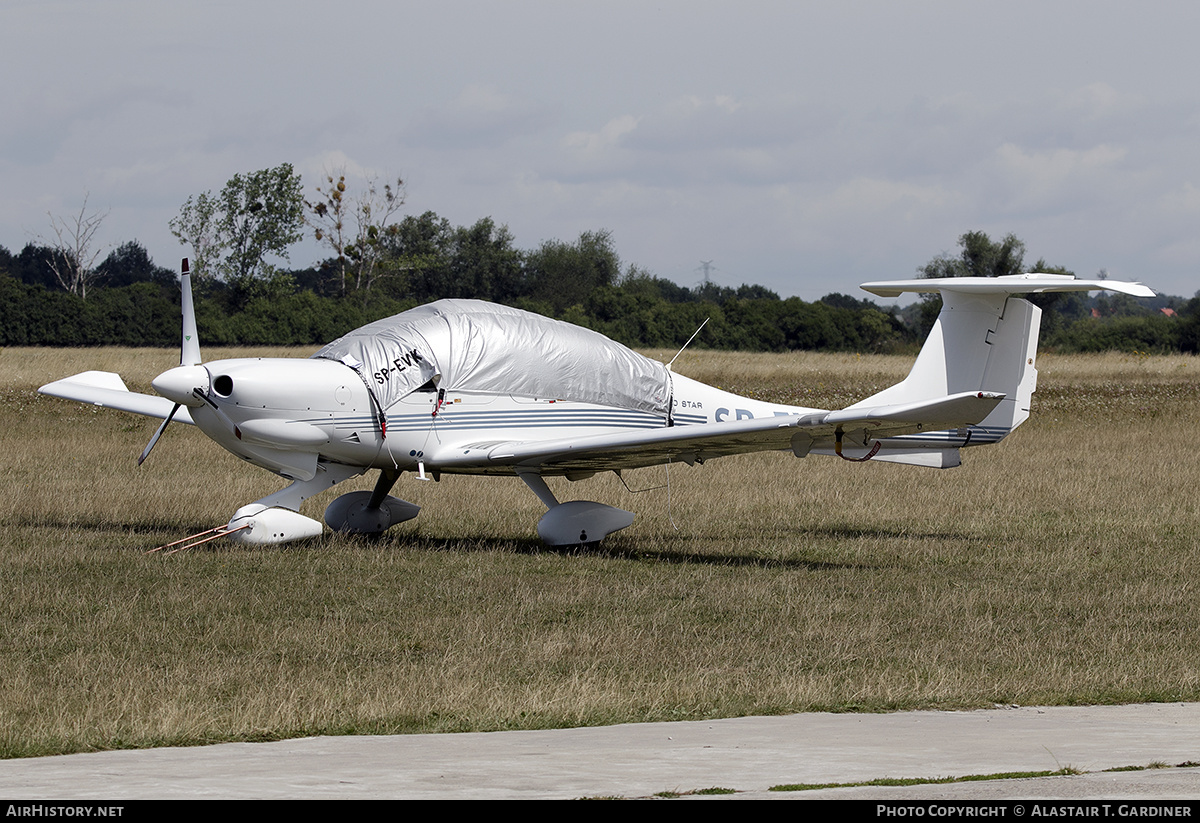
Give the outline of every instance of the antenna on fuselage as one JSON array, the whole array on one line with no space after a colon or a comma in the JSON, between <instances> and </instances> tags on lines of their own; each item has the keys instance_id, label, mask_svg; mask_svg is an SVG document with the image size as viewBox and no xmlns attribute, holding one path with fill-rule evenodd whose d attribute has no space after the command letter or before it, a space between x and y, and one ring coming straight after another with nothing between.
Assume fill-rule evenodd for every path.
<instances>
[{"instance_id":1,"label":"antenna on fuselage","mask_svg":"<svg viewBox=\"0 0 1200 823\"><path fill-rule=\"evenodd\" d=\"M675 361L700 332L707 323L711 319L707 317L705 319L672 359L667 365L666 367L669 371Z\"/></svg>"}]
</instances>

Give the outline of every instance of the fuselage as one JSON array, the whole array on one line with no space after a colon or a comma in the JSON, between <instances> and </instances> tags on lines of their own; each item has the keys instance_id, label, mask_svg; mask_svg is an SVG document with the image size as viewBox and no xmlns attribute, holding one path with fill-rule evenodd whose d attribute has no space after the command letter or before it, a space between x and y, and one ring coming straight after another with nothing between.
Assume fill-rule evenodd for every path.
<instances>
[{"instance_id":1,"label":"fuselage","mask_svg":"<svg viewBox=\"0 0 1200 823\"><path fill-rule=\"evenodd\" d=\"M204 403L190 405L191 418L206 434L228 450L250 462L291 478L310 476L318 459L368 468L440 470L432 453L445 447L461 449L504 442L588 437L629 430L698 425L762 417L807 414L815 409L763 402L727 392L675 374L671 420L648 412L621 409L548 397L530 397L454 390L440 391L432 386L408 394L384 413L375 404L366 379L347 365L332 360L259 358L215 361L204 364L209 383ZM485 473L509 473L508 468L491 467ZM474 473L459 466L455 473Z\"/></svg>"}]
</instances>

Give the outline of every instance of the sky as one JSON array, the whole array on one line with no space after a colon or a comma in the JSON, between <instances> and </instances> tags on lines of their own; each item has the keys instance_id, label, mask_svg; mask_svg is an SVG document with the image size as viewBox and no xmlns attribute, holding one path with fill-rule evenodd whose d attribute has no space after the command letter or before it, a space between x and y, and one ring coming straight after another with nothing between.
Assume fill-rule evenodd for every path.
<instances>
[{"instance_id":1,"label":"sky","mask_svg":"<svg viewBox=\"0 0 1200 823\"><path fill-rule=\"evenodd\" d=\"M1200 65L1195 44L1200 4L1188 2L922 2L716 2L469 0L410 2L227 0L5 0L0 3L0 181L0 244L12 251L52 236L51 218L105 213L96 241L107 249L136 238L159 264L174 268L187 252L167 227L188 196L220 189L232 175L292 163L310 196L328 173L345 171L351 190L368 177L405 180L405 214L436 213L459 226L487 217L507 226L521 249L607 229L622 260L689 287L706 276L723 287L754 283L811 301L834 291L867 298L856 286L868 280L907 278L970 230L1023 239L1029 266L1041 259L1089 278L1101 271L1188 298L1200 289ZM330 254L311 238L291 249L290 265L304 267Z\"/></svg>"}]
</instances>

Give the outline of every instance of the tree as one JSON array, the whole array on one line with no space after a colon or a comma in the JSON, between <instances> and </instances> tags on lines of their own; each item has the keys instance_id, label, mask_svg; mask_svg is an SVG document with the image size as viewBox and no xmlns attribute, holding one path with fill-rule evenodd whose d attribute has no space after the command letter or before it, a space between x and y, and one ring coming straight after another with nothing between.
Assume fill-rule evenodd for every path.
<instances>
[{"instance_id":1,"label":"tree","mask_svg":"<svg viewBox=\"0 0 1200 823\"><path fill-rule=\"evenodd\" d=\"M218 223L218 200L208 191L194 197L189 196L183 205L178 216L169 221L169 228L182 244L191 247L191 275L198 281L218 278L217 271L222 252L223 244Z\"/></svg>"},{"instance_id":2,"label":"tree","mask_svg":"<svg viewBox=\"0 0 1200 823\"><path fill-rule=\"evenodd\" d=\"M1180 350L1194 354L1200 354L1200 291L1189 301L1183 311L1185 316L1180 329Z\"/></svg>"},{"instance_id":3,"label":"tree","mask_svg":"<svg viewBox=\"0 0 1200 823\"><path fill-rule=\"evenodd\" d=\"M378 278L395 272L395 267L381 265L386 256L386 238L398 232L398 226L390 222L405 202L403 180L397 176L395 183L386 182L380 187L377 176L368 176L362 193L354 198L347 197L344 171L334 180L333 174L326 174L326 186L315 189L322 199L303 202L310 213L308 221L314 228L315 239L329 246L334 252L341 294L346 294L348 273L356 290L368 290ZM354 220L353 232L348 222L352 215Z\"/></svg>"},{"instance_id":4,"label":"tree","mask_svg":"<svg viewBox=\"0 0 1200 823\"><path fill-rule=\"evenodd\" d=\"M403 179L397 177L394 185L386 181L380 189L377 177L369 177L363 192L355 201L354 206L357 233L354 241L347 249L347 253L354 264L355 284L357 289L369 290L378 278L395 273L396 269L379 265L385 256L387 235L396 233L398 227L390 222L405 202Z\"/></svg>"},{"instance_id":5,"label":"tree","mask_svg":"<svg viewBox=\"0 0 1200 823\"><path fill-rule=\"evenodd\" d=\"M164 285L175 283L175 273L169 269L154 264L144 246L137 239L122 244L112 251L96 269L97 274L102 278L107 288L127 286L139 282L152 282Z\"/></svg>"},{"instance_id":6,"label":"tree","mask_svg":"<svg viewBox=\"0 0 1200 823\"><path fill-rule=\"evenodd\" d=\"M647 270L635 264L630 263L620 281L620 288L627 293L644 295L653 299L657 299L672 303L684 303L694 298L687 287L681 286L667 279L656 276Z\"/></svg>"},{"instance_id":7,"label":"tree","mask_svg":"<svg viewBox=\"0 0 1200 823\"><path fill-rule=\"evenodd\" d=\"M985 232L971 231L960 236L957 244L963 249L957 258L944 253L918 269L920 277L927 278L962 277L992 277L1023 273L1024 243L1011 233L998 242L993 242Z\"/></svg>"},{"instance_id":8,"label":"tree","mask_svg":"<svg viewBox=\"0 0 1200 823\"><path fill-rule=\"evenodd\" d=\"M479 219L472 227L459 227L452 233L448 283L451 291L444 296L477 298L501 302L511 301L519 296L522 277L521 254L514 246L514 238L507 226L497 224L489 217Z\"/></svg>"},{"instance_id":9,"label":"tree","mask_svg":"<svg viewBox=\"0 0 1200 823\"><path fill-rule=\"evenodd\" d=\"M177 217L170 221L171 232L184 244L192 246L198 276L218 279L242 289L248 289L255 281L271 281L280 271L266 259L269 254L288 260L288 247L302 239L303 201L300 176L285 162L278 167L234 176L215 198L209 191L186 201Z\"/></svg>"},{"instance_id":10,"label":"tree","mask_svg":"<svg viewBox=\"0 0 1200 823\"><path fill-rule=\"evenodd\" d=\"M419 216L406 216L396 227L395 232L388 232L384 238L386 265L396 272L405 274L407 288L402 290L421 303L447 296L450 280L450 264L456 233L450 222L430 210Z\"/></svg>"},{"instance_id":11,"label":"tree","mask_svg":"<svg viewBox=\"0 0 1200 823\"><path fill-rule=\"evenodd\" d=\"M962 250L957 258L944 253L917 269L920 278L981 277L993 277L1023 273L1024 243L1010 232L999 242L993 242L986 233L981 231L970 231L960 236L958 243ZM920 332L924 335L931 329L942 306L941 296L937 294L923 295L919 321Z\"/></svg>"},{"instance_id":12,"label":"tree","mask_svg":"<svg viewBox=\"0 0 1200 823\"><path fill-rule=\"evenodd\" d=\"M87 298L87 289L100 276L94 265L102 250L94 245L95 236L108 212L87 212L88 195L85 195L83 205L75 218L63 219L47 212L56 239L48 241L50 252L46 257L46 261L61 286L68 292L83 298Z\"/></svg>"},{"instance_id":13,"label":"tree","mask_svg":"<svg viewBox=\"0 0 1200 823\"><path fill-rule=\"evenodd\" d=\"M338 275L340 293L344 295L347 265L346 247L349 243L347 220L349 204L345 194L346 189L344 174L340 175L335 183L332 174L326 174L327 186L323 189L320 185L315 189L322 199L312 202L306 199L304 203L311 216L306 219L314 229L314 235L316 240L330 246L335 255L334 262Z\"/></svg>"},{"instance_id":14,"label":"tree","mask_svg":"<svg viewBox=\"0 0 1200 823\"><path fill-rule=\"evenodd\" d=\"M36 285L49 289L55 289L59 285L52 269L46 262L47 257L57 253L50 247L34 242L29 242L24 246L19 254L11 256L9 271L17 280L27 285Z\"/></svg>"},{"instance_id":15,"label":"tree","mask_svg":"<svg viewBox=\"0 0 1200 823\"><path fill-rule=\"evenodd\" d=\"M848 309L854 311L862 311L870 309L878 311L878 307L874 302L864 299L860 299L840 293L830 293L820 298L820 302L836 308Z\"/></svg>"},{"instance_id":16,"label":"tree","mask_svg":"<svg viewBox=\"0 0 1200 823\"><path fill-rule=\"evenodd\" d=\"M574 245L558 241L545 241L539 248L528 255L526 263L530 296L536 301L548 303L557 313L572 305L582 303L593 290L599 287L617 284L621 278L620 261L614 247L611 232L606 229L596 232L583 232Z\"/></svg>"},{"instance_id":17,"label":"tree","mask_svg":"<svg viewBox=\"0 0 1200 823\"><path fill-rule=\"evenodd\" d=\"M285 163L276 168L235 176L227 183L221 194L227 254L225 261L226 279L243 283L256 279L269 280L279 271L264 258L269 254L288 260L288 247L302 239L303 205L300 177L293 172L291 165Z\"/></svg>"}]
</instances>

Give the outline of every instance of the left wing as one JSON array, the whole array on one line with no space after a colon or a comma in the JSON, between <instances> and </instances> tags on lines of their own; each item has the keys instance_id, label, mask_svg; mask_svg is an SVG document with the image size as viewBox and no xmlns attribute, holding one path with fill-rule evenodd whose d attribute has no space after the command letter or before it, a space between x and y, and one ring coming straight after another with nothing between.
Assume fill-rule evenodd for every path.
<instances>
[{"instance_id":1,"label":"left wing","mask_svg":"<svg viewBox=\"0 0 1200 823\"><path fill-rule=\"evenodd\" d=\"M667 461L693 463L721 456L758 451L791 449L797 456L804 456L815 446L832 446L844 435L864 444L871 439L958 428L981 422L1005 396L988 392L966 392L923 402L750 419L718 423L625 431L581 438L538 441L497 441L461 444L426 453L426 466L436 470L489 473L534 470L544 474L580 473L661 465Z\"/></svg>"},{"instance_id":2,"label":"left wing","mask_svg":"<svg viewBox=\"0 0 1200 823\"><path fill-rule=\"evenodd\" d=\"M161 419L165 419L172 415L176 403L164 397L131 392L118 374L100 371L88 371L44 385L37 390L41 394L124 411ZM174 420L194 425L187 408L180 408L174 412Z\"/></svg>"}]
</instances>

